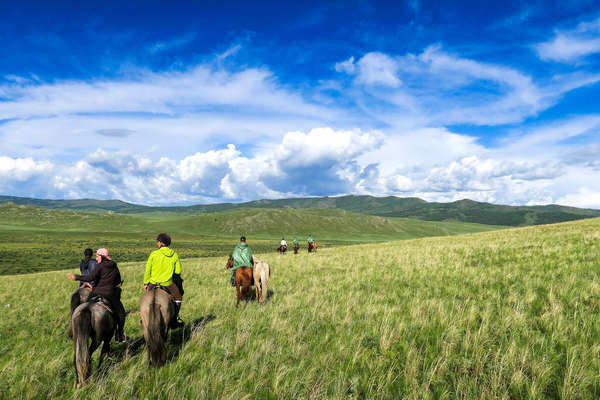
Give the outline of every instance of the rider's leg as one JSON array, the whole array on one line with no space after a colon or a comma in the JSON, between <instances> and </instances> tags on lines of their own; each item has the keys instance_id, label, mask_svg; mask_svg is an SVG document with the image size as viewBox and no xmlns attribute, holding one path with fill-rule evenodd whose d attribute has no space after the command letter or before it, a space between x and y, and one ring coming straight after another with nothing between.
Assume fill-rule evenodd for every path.
<instances>
[{"instance_id":1,"label":"rider's leg","mask_svg":"<svg viewBox=\"0 0 600 400\"><path fill-rule=\"evenodd\" d=\"M175 328L179 328L184 326L184 322L179 318L179 314L182 302L182 296L180 292L178 286L173 283L167 287L169 291L173 297L175 303L176 309L175 314L173 318L170 322L170 326L175 329Z\"/></svg>"},{"instance_id":2,"label":"rider's leg","mask_svg":"<svg viewBox=\"0 0 600 400\"><path fill-rule=\"evenodd\" d=\"M117 327L116 331L115 338L118 342L124 342L126 338L125 339L124 326L125 322L126 314L124 307L119 298L115 303L115 313L117 321Z\"/></svg>"}]
</instances>

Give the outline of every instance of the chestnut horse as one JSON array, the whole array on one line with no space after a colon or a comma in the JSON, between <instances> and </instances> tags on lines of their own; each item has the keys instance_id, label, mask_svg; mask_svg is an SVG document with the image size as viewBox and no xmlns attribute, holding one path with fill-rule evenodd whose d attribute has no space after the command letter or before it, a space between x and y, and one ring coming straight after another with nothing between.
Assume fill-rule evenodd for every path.
<instances>
[{"instance_id":1,"label":"chestnut horse","mask_svg":"<svg viewBox=\"0 0 600 400\"><path fill-rule=\"evenodd\" d=\"M253 283L253 269L249 267L244 266L238 267L235 271L235 280L237 299L236 307L238 308L242 295L247 304L249 298L250 288ZM230 253L226 266L228 269L233 267L233 258ZM242 286L242 290L240 292L240 286Z\"/></svg>"},{"instance_id":2,"label":"chestnut horse","mask_svg":"<svg viewBox=\"0 0 600 400\"><path fill-rule=\"evenodd\" d=\"M318 243L315 241L311 243L310 242L307 244L308 252L316 252L318 247Z\"/></svg>"},{"instance_id":3,"label":"chestnut horse","mask_svg":"<svg viewBox=\"0 0 600 400\"><path fill-rule=\"evenodd\" d=\"M281 244L278 248L279 253L284 255L287 250L287 246L282 245Z\"/></svg>"},{"instance_id":4,"label":"chestnut horse","mask_svg":"<svg viewBox=\"0 0 600 400\"><path fill-rule=\"evenodd\" d=\"M299 246L299 244L294 244L293 246L294 254L298 254Z\"/></svg>"}]
</instances>

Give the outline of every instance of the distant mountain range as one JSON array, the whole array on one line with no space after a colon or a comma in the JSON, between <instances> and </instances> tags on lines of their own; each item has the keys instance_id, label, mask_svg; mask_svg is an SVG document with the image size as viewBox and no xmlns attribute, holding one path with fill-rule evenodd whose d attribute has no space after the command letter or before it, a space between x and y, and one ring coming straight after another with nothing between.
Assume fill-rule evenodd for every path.
<instances>
[{"instance_id":1,"label":"distant mountain range","mask_svg":"<svg viewBox=\"0 0 600 400\"><path fill-rule=\"evenodd\" d=\"M561 222L589 218L600 217L600 210L576 208L556 205L534 206L506 206L468 200L463 200L447 203L430 202L417 198L358 196L283 199L275 200L259 200L242 203L225 203L204 205L157 207L138 205L116 200L79 199L75 200L52 200L5 196L0 196L0 203L9 202L43 208L95 212L109 212L132 214L161 212L184 213L199 213L216 212L242 208L294 208L298 209L311 208L337 209L376 216L413 218L430 221L458 221L492 225L515 226L525 226Z\"/></svg>"}]
</instances>

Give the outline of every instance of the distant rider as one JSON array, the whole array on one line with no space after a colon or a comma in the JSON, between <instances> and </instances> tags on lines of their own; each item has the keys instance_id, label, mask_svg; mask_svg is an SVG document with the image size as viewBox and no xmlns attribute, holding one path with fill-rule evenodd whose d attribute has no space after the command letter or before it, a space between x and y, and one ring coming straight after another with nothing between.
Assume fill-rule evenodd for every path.
<instances>
[{"instance_id":1,"label":"distant rider","mask_svg":"<svg viewBox=\"0 0 600 400\"><path fill-rule=\"evenodd\" d=\"M109 256L107 248L99 248L96 253L96 260L98 264L94 271L93 275L76 275L70 272L66 275L71 279L86 282L92 282L93 289L88 299L92 299L97 296L101 296L109 302L112 308L117 324L117 329L115 339L120 342L125 342L124 326L126 317L125 310L121 301L121 287L122 281L120 273L116 263Z\"/></svg>"},{"instance_id":2,"label":"distant rider","mask_svg":"<svg viewBox=\"0 0 600 400\"><path fill-rule=\"evenodd\" d=\"M231 282L232 286L235 286L235 270L240 267L245 267L254 268L254 262L251 251L248 245L247 245L245 236L241 236L240 241L236 246L232 254L233 262L233 266L231 272Z\"/></svg>"},{"instance_id":3,"label":"distant rider","mask_svg":"<svg viewBox=\"0 0 600 400\"><path fill-rule=\"evenodd\" d=\"M280 243L280 245L284 247L284 249L287 249L287 243L283 237Z\"/></svg>"},{"instance_id":4,"label":"distant rider","mask_svg":"<svg viewBox=\"0 0 600 400\"><path fill-rule=\"evenodd\" d=\"M294 246L299 245L299 241L296 236L295 238L294 236L293 243Z\"/></svg>"},{"instance_id":5,"label":"distant rider","mask_svg":"<svg viewBox=\"0 0 600 400\"><path fill-rule=\"evenodd\" d=\"M181 276L181 264L177 253L168 247L171 243L171 237L166 233L160 233L156 239L158 249L153 251L150 255L147 262L144 278L144 288L146 292L157 285L167 289L173 298L176 305L176 314L170 322L170 327L174 329L183 327L184 323L179 317L183 293L183 288Z\"/></svg>"}]
</instances>

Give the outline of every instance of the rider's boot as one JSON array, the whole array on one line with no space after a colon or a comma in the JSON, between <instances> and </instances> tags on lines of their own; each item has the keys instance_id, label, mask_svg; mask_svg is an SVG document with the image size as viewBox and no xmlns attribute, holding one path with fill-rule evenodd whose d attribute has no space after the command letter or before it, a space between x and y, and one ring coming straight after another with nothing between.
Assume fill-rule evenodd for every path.
<instances>
[{"instance_id":1,"label":"rider's boot","mask_svg":"<svg viewBox=\"0 0 600 400\"><path fill-rule=\"evenodd\" d=\"M172 329L176 329L181 328L185 326L185 323L179 318L179 314L181 306L181 301L176 300L175 303L176 312L170 323L170 328Z\"/></svg>"}]
</instances>

